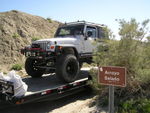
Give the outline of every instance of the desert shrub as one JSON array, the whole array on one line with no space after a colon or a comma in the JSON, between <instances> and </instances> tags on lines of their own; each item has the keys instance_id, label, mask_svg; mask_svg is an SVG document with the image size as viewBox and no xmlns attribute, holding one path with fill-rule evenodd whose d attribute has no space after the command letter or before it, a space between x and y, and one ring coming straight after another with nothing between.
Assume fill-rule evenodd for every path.
<instances>
[{"instance_id":1,"label":"desert shrub","mask_svg":"<svg viewBox=\"0 0 150 113\"><path fill-rule=\"evenodd\" d=\"M47 18L48 22L51 23L52 23L52 19L51 18Z\"/></svg>"},{"instance_id":2,"label":"desert shrub","mask_svg":"<svg viewBox=\"0 0 150 113\"><path fill-rule=\"evenodd\" d=\"M93 57L93 61L99 66L118 66L125 67L127 70L127 76L126 80L128 85L124 88L115 88L115 96L116 100L115 101L115 105L119 105L119 104L122 100L123 102L127 100L132 98L135 99L139 98L148 97L150 93L150 91L147 87L150 83L150 51L149 53L150 47L150 43L149 39L147 42L142 41L146 36L147 32L149 31L147 27L149 20L146 20L141 23L136 22L135 18L130 20L131 21L119 20L118 21L120 26L119 31L119 33L121 40L118 41L113 39L108 40L104 40L106 44L102 45L99 45L96 52L94 53L97 54ZM93 85L97 87L97 89L102 88L96 83ZM134 106L131 106L133 109L131 113L133 112L134 113ZM107 96L104 93L102 97ZM109 91L105 92L108 96L108 92ZM95 79L96 75L92 77ZM124 111L124 113L126 113L129 111Z\"/></svg>"},{"instance_id":3,"label":"desert shrub","mask_svg":"<svg viewBox=\"0 0 150 113\"><path fill-rule=\"evenodd\" d=\"M118 106L118 111L116 112L121 113L149 113L150 111L150 100L143 98L142 99L138 99L134 100L133 99L125 101L125 102L120 103L119 108Z\"/></svg>"},{"instance_id":4,"label":"desert shrub","mask_svg":"<svg viewBox=\"0 0 150 113\"><path fill-rule=\"evenodd\" d=\"M6 75L8 73L6 72L2 72Z\"/></svg>"},{"instance_id":5,"label":"desert shrub","mask_svg":"<svg viewBox=\"0 0 150 113\"><path fill-rule=\"evenodd\" d=\"M100 66L117 66L126 67L127 69L127 81L129 82L135 80L133 79L138 79L141 77L141 73L143 73L143 76L147 76L148 75L144 75L145 70L144 72L143 70L148 67L149 69L149 64L146 63L148 62L144 62L147 57L149 58L143 50L145 49L145 47L142 41L143 37L144 38L147 31L146 30L146 26L148 22L148 20L146 20L142 23L141 24L137 23L135 19L131 19L128 23L124 20L119 20L120 28L119 34L121 38L121 40L119 41L111 40L107 40L106 42L110 50L106 51L105 50L106 47L102 45L99 46L96 53L97 56L94 57L94 62ZM147 48L145 51L148 50ZM147 71L146 73L148 73Z\"/></svg>"},{"instance_id":6,"label":"desert shrub","mask_svg":"<svg viewBox=\"0 0 150 113\"><path fill-rule=\"evenodd\" d=\"M98 75L97 77L98 73L98 69L92 68L90 71L90 75L92 76L92 80L90 81L89 82L90 86L92 87L93 91L94 94L98 95L95 100L94 102L95 102L97 107L101 106L104 107L108 105L108 90L107 86L106 86L99 84L98 79Z\"/></svg>"},{"instance_id":7,"label":"desert shrub","mask_svg":"<svg viewBox=\"0 0 150 113\"><path fill-rule=\"evenodd\" d=\"M140 75L141 76L138 76L139 81L141 81L143 83L149 83L150 79L150 69L139 69L138 72Z\"/></svg>"},{"instance_id":8,"label":"desert shrub","mask_svg":"<svg viewBox=\"0 0 150 113\"><path fill-rule=\"evenodd\" d=\"M32 41L35 41L41 39L40 37L32 37Z\"/></svg>"},{"instance_id":9,"label":"desert shrub","mask_svg":"<svg viewBox=\"0 0 150 113\"><path fill-rule=\"evenodd\" d=\"M18 38L19 36L19 34L17 33L15 33L11 36L14 38Z\"/></svg>"},{"instance_id":10,"label":"desert shrub","mask_svg":"<svg viewBox=\"0 0 150 113\"><path fill-rule=\"evenodd\" d=\"M22 69L23 66L20 64L14 64L11 68L11 69L16 70L18 71Z\"/></svg>"},{"instance_id":11,"label":"desert shrub","mask_svg":"<svg viewBox=\"0 0 150 113\"><path fill-rule=\"evenodd\" d=\"M101 88L101 86L98 82L97 76L98 72L98 70L92 69L90 70L90 74L92 77L92 84L91 82L93 89L94 87L94 89L99 91Z\"/></svg>"},{"instance_id":12,"label":"desert shrub","mask_svg":"<svg viewBox=\"0 0 150 113\"><path fill-rule=\"evenodd\" d=\"M18 13L18 11L16 10L12 10L12 12Z\"/></svg>"}]
</instances>

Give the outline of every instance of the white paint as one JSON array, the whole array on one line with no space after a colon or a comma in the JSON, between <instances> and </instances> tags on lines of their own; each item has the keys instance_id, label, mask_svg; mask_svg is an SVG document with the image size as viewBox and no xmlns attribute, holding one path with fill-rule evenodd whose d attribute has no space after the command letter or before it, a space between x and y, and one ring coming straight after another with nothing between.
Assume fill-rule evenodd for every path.
<instances>
[{"instance_id":1,"label":"white paint","mask_svg":"<svg viewBox=\"0 0 150 113\"><path fill-rule=\"evenodd\" d=\"M116 77L111 77L105 76L104 78L105 80L114 81L120 81L120 79Z\"/></svg>"},{"instance_id":2,"label":"white paint","mask_svg":"<svg viewBox=\"0 0 150 113\"><path fill-rule=\"evenodd\" d=\"M106 70L105 73L107 75L112 75L116 76L117 74L117 77L120 73L119 72L115 72L111 71L113 72L109 71Z\"/></svg>"}]
</instances>

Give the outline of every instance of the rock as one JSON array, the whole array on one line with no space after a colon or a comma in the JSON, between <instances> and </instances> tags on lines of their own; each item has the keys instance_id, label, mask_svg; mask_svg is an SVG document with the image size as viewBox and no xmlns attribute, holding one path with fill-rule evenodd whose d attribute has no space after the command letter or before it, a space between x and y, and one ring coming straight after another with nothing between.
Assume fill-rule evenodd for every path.
<instances>
[{"instance_id":1,"label":"rock","mask_svg":"<svg viewBox=\"0 0 150 113\"><path fill-rule=\"evenodd\" d=\"M56 30L60 23L61 22L54 21L54 20L50 23L46 20L48 19L41 18L43 17L36 16L22 12L15 10L11 10L13 11L4 12L0 13L0 54L1 52L0 59L0 66L5 65L11 65L14 63L20 62L24 63L23 56L20 52L19 50L25 46L30 44L33 37L34 38L36 37L41 38L49 38L53 37Z\"/></svg>"}]
</instances>

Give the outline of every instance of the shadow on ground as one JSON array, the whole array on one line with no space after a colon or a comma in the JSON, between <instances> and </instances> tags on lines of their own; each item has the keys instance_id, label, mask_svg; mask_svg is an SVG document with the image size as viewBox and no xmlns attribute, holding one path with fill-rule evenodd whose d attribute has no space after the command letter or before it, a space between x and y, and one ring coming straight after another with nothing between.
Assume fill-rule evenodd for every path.
<instances>
[{"instance_id":1,"label":"shadow on ground","mask_svg":"<svg viewBox=\"0 0 150 113\"><path fill-rule=\"evenodd\" d=\"M52 111L53 110L61 107L76 101L79 100L84 100L94 97L95 95L89 92L89 90L85 91L83 91L79 93L69 96L56 100L52 101L47 101L35 103L26 104L17 106L13 106L5 108L0 110L1 113L47 113ZM63 111L61 112L63 113ZM69 111L67 112L69 113Z\"/></svg>"}]
</instances>

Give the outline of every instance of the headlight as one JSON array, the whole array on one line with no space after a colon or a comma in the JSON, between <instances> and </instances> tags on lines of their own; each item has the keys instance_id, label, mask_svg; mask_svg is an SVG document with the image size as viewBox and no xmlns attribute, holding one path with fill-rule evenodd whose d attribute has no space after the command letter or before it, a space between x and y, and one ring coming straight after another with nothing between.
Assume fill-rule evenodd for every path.
<instances>
[{"instance_id":1,"label":"headlight","mask_svg":"<svg viewBox=\"0 0 150 113\"><path fill-rule=\"evenodd\" d=\"M47 45L47 49L50 49L51 43L52 42L48 42Z\"/></svg>"}]
</instances>

